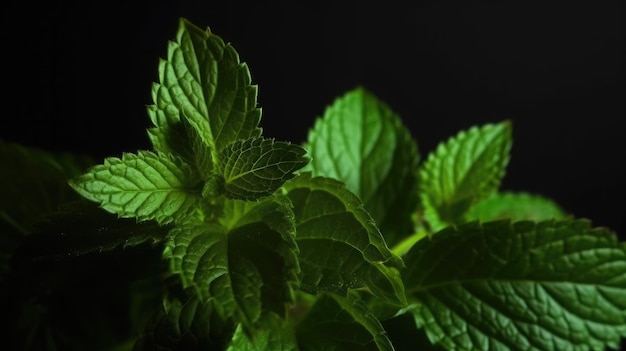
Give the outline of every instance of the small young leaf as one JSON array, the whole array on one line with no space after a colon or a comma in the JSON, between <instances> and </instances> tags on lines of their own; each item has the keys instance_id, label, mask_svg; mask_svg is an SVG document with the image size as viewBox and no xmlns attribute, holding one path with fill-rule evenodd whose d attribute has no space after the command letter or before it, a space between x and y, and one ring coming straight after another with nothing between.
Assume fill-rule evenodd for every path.
<instances>
[{"instance_id":1,"label":"small young leaf","mask_svg":"<svg viewBox=\"0 0 626 351\"><path fill-rule=\"evenodd\" d=\"M303 321L297 325L296 333L301 350L348 350L371 351L392 351L394 348L381 324L354 291L344 297L330 294L324 294L319 297Z\"/></svg>"},{"instance_id":2,"label":"small young leaf","mask_svg":"<svg viewBox=\"0 0 626 351\"><path fill-rule=\"evenodd\" d=\"M484 222L503 219L510 219L514 221L525 220L541 221L551 219L561 219L567 216L560 206L552 200L540 195L526 193L502 192L498 192L484 199L468 210L467 217L467 221L480 220Z\"/></svg>"},{"instance_id":3,"label":"small young leaf","mask_svg":"<svg viewBox=\"0 0 626 351\"><path fill-rule=\"evenodd\" d=\"M446 229L427 239L419 241L405 257L407 268L403 273L408 299L414 303L413 314L418 327L424 328L431 341L451 350L603 350L607 347L617 348L622 337L626 336L626 246L618 242L615 234L601 228L593 229L586 220L551 220L537 223L529 221L516 222L502 221L481 224L473 222Z\"/></svg>"},{"instance_id":4,"label":"small young leaf","mask_svg":"<svg viewBox=\"0 0 626 351\"><path fill-rule=\"evenodd\" d=\"M404 288L397 269L404 266L401 259L390 251L371 217L364 209L361 200L346 188L344 183L331 178L313 177L307 172L285 184L285 188L293 204L297 228L297 240L300 251L300 262L302 270L301 289L313 294L323 290L346 296L348 290L367 287L372 294L394 304L405 304Z\"/></svg>"},{"instance_id":5,"label":"small young leaf","mask_svg":"<svg viewBox=\"0 0 626 351\"><path fill-rule=\"evenodd\" d=\"M171 272L180 275L184 287L194 287L203 301L213 301L216 309L224 318L231 318L242 323L244 328L253 328L265 311L271 311L279 314L284 313L285 304L292 300L292 289L296 285L299 270L295 237L295 225L290 203L286 197L277 195L258 202L226 201L224 215L220 224L204 223L190 220L176 226L170 231L164 254L170 261Z\"/></svg>"},{"instance_id":6,"label":"small young leaf","mask_svg":"<svg viewBox=\"0 0 626 351\"><path fill-rule=\"evenodd\" d=\"M220 172L224 180L223 184L226 196L233 199L254 200L271 194L288 180L295 176L295 172L306 165L310 160L305 156L306 150L298 145L285 142L278 142L271 139L258 138L236 141L224 149L220 155Z\"/></svg>"},{"instance_id":7,"label":"small young leaf","mask_svg":"<svg viewBox=\"0 0 626 351\"><path fill-rule=\"evenodd\" d=\"M130 218L134 217L141 221L154 219L161 224L166 224L180 219L193 210L195 205L200 197L198 187L199 179L182 160L164 154L145 151L140 151L136 154L124 153L121 159L113 157L106 158L103 164L94 166L86 173L70 181L70 185L80 194L84 197L100 204L102 208L123 218Z\"/></svg>"},{"instance_id":8,"label":"small young leaf","mask_svg":"<svg viewBox=\"0 0 626 351\"><path fill-rule=\"evenodd\" d=\"M214 153L212 160L224 147L237 140L261 136L261 129L258 125L261 117L261 110L257 106L257 87L251 84L251 77L247 66L239 61L239 56L233 47L208 30L202 30L185 19L181 18L175 42L170 42L168 49L168 59L161 62L159 66L159 84L154 85L152 95L155 102L148 110L155 127L150 133L153 143L167 150L179 148L171 145L180 135L180 120L184 118L197 132L204 142Z\"/></svg>"},{"instance_id":9,"label":"small young leaf","mask_svg":"<svg viewBox=\"0 0 626 351\"><path fill-rule=\"evenodd\" d=\"M361 198L366 209L376 221L389 245L397 243L402 237L412 233L414 224L412 218L419 201L416 188L419 157L417 145L400 119L389 107L363 88L359 87L339 98L326 110L323 117L317 120L314 127L309 133L306 146L312 158L311 167L313 176L323 176L337 179L346 183L348 189Z\"/></svg>"},{"instance_id":10,"label":"small young leaf","mask_svg":"<svg viewBox=\"0 0 626 351\"><path fill-rule=\"evenodd\" d=\"M464 217L468 209L477 202L498 190L510 157L509 153L512 143L510 122L506 121L498 124L489 124L479 127L473 127L466 131L462 131L444 143L439 144L435 152L431 153L420 169L420 195L426 220L435 231L452 224L456 224L464 221Z\"/></svg>"}]
</instances>

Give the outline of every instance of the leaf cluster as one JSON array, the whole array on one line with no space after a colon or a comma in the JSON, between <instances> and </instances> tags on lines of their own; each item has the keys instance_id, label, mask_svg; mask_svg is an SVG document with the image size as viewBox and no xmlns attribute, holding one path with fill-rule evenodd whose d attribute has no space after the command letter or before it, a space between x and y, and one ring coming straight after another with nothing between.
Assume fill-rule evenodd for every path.
<instances>
[{"instance_id":1,"label":"leaf cluster","mask_svg":"<svg viewBox=\"0 0 626 351\"><path fill-rule=\"evenodd\" d=\"M153 148L106 158L100 163L73 155L58 155L0 142L0 162L29 177L2 172L1 229L2 307L13 320L7 330L16 350L304 350L594 350L617 349L626 334L626 247L609 228L594 228L588 220L574 217L552 200L537 194L501 190L510 156L513 123L508 120L471 127L449 138L425 155L398 115L387 105L360 85L336 99L317 119L305 142L297 144L265 137L260 126L261 114L250 72L231 44L181 18L176 38L168 44L167 59L161 59L147 112L152 126L147 130Z\"/></svg>"}]
</instances>

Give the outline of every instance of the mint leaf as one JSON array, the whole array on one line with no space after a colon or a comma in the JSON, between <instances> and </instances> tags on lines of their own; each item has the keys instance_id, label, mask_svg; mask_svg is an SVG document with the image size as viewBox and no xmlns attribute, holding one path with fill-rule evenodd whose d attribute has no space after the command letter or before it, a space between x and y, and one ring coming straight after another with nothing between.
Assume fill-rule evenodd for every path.
<instances>
[{"instance_id":1,"label":"mint leaf","mask_svg":"<svg viewBox=\"0 0 626 351\"><path fill-rule=\"evenodd\" d=\"M263 329L255 330L249 337L241 325L237 328L227 351L297 351L299 350L292 324L286 321L279 316L273 313L269 313L262 316Z\"/></svg>"},{"instance_id":2,"label":"mint leaf","mask_svg":"<svg viewBox=\"0 0 626 351\"><path fill-rule=\"evenodd\" d=\"M293 204L296 221L297 241L300 251L299 257L302 271L301 280L301 290L314 294L324 290L346 296L349 289L366 288L374 295L394 304L404 304L405 300L402 282L397 269L404 266L401 259L390 251L370 215L363 209L363 205L359 198L348 190L343 182L330 178L314 177L308 172L284 184L286 191Z\"/></svg>"},{"instance_id":3,"label":"mint leaf","mask_svg":"<svg viewBox=\"0 0 626 351\"><path fill-rule=\"evenodd\" d=\"M324 294L320 296L304 319L297 325L296 334L302 350L324 350L328 349L337 350L390 351L394 349L381 324L354 291L345 297L334 295Z\"/></svg>"},{"instance_id":4,"label":"mint leaf","mask_svg":"<svg viewBox=\"0 0 626 351\"><path fill-rule=\"evenodd\" d=\"M130 218L134 217L141 221L154 219L161 224L166 224L180 219L192 211L200 197L198 189L199 179L182 160L173 157L165 154L146 151L140 151L136 154L124 153L122 158L110 157L105 159L104 163L92 167L85 173L71 180L70 185L85 198L100 204L102 208L123 218Z\"/></svg>"},{"instance_id":5,"label":"mint leaf","mask_svg":"<svg viewBox=\"0 0 626 351\"><path fill-rule=\"evenodd\" d=\"M224 215L221 224L197 222L190 219L171 229L164 253L164 257L170 260L171 272L180 275L184 287L194 287L202 301L213 301L216 309L223 318L233 318L237 321L243 323L245 328L253 328L261 317L263 311L284 313L285 303L292 300L292 289L297 283L297 276L299 271L293 215L288 198L276 195L259 202L226 201Z\"/></svg>"},{"instance_id":6,"label":"mint leaf","mask_svg":"<svg viewBox=\"0 0 626 351\"><path fill-rule=\"evenodd\" d=\"M152 94L155 104L149 107L148 111L156 129L151 130L150 135L156 148L168 150L181 148L171 144L183 134L179 121L184 118L195 129L204 142L213 152L214 159L218 152L236 140L261 136L261 130L258 126L261 116L261 110L257 106L257 87L251 84L251 77L247 65L239 61L239 57L235 49L209 30L202 30L185 19L181 18L175 42L170 42L167 60L161 61L159 68L159 84L154 85Z\"/></svg>"},{"instance_id":7,"label":"mint leaf","mask_svg":"<svg viewBox=\"0 0 626 351\"><path fill-rule=\"evenodd\" d=\"M224 149L220 155L220 172L224 180L223 185L226 196L233 199L255 200L271 194L288 180L295 176L295 172L307 164L310 160L305 156L306 150L299 145L262 138L253 138L234 142Z\"/></svg>"},{"instance_id":8,"label":"mint leaf","mask_svg":"<svg viewBox=\"0 0 626 351\"><path fill-rule=\"evenodd\" d=\"M349 190L361 198L366 209L376 221L389 245L395 244L401 237L412 233L414 224L412 218L419 200L417 194L417 168L419 160L417 145L397 115L386 105L365 89L359 87L339 98L326 110L323 117L317 120L314 127L309 133L306 145L312 158L311 169L314 176L323 176L340 180L346 183Z\"/></svg>"},{"instance_id":9,"label":"mint leaf","mask_svg":"<svg viewBox=\"0 0 626 351\"><path fill-rule=\"evenodd\" d=\"M593 229L586 220L551 220L538 223L527 221L513 223L506 221L491 222L481 225L476 222L449 228L417 243L404 258L408 268L402 272L408 297L414 303L412 312L418 327L424 328L431 341L451 350L600 350L607 347L618 348L621 337L626 336L626 249L614 234L603 228Z\"/></svg>"},{"instance_id":10,"label":"mint leaf","mask_svg":"<svg viewBox=\"0 0 626 351\"><path fill-rule=\"evenodd\" d=\"M424 207L424 217L434 230L439 230L448 225L464 222L464 217L468 209L477 202L498 190L510 157L509 153L512 144L511 125L509 121L496 124L489 124L479 127L475 126L466 131L461 131L454 137L439 145L435 151L429 154L427 159L420 169L419 178L420 186L419 190L422 203Z\"/></svg>"},{"instance_id":11,"label":"mint leaf","mask_svg":"<svg viewBox=\"0 0 626 351\"><path fill-rule=\"evenodd\" d=\"M551 219L560 219L566 217L564 210L554 201L541 195L527 193L525 192L501 192L495 193L481 201L468 210L467 217L468 220L475 220L488 221L504 219L511 219L515 221L526 220L541 221Z\"/></svg>"}]
</instances>

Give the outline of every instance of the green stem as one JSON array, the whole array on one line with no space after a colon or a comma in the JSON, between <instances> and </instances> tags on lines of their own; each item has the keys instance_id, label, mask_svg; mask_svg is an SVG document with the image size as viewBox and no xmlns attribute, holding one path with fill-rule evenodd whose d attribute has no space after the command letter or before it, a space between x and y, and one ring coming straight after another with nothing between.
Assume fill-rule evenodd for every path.
<instances>
[{"instance_id":1,"label":"green stem","mask_svg":"<svg viewBox=\"0 0 626 351\"><path fill-rule=\"evenodd\" d=\"M420 240L427 236L427 232L424 227L420 227L416 232L399 243L392 248L392 250L396 255L401 256L407 253L410 248L416 243Z\"/></svg>"}]
</instances>

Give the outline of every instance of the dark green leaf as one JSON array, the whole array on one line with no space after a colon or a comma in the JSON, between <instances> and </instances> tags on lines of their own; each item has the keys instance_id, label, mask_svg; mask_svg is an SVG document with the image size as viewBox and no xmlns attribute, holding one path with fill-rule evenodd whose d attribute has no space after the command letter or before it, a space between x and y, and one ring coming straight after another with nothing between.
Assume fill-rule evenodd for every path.
<instances>
[{"instance_id":1,"label":"dark green leaf","mask_svg":"<svg viewBox=\"0 0 626 351\"><path fill-rule=\"evenodd\" d=\"M134 346L133 351L174 350L225 350L235 330L235 326L229 321L221 318L211 303L204 303L193 293L182 293L177 296L168 295L164 300L163 310L158 310L154 319L147 330L143 331Z\"/></svg>"},{"instance_id":2,"label":"dark green leaf","mask_svg":"<svg viewBox=\"0 0 626 351\"><path fill-rule=\"evenodd\" d=\"M342 182L331 178L313 177L307 172L285 184L288 195L294 206L297 228L297 240L300 251L300 261L302 269L302 290L315 294L319 291L328 291L343 295L350 289L367 288L376 296L396 304L403 304L405 300L402 282L397 269L403 266L402 260L390 251L370 215L363 209L363 205L359 198L348 190Z\"/></svg>"},{"instance_id":3,"label":"dark green leaf","mask_svg":"<svg viewBox=\"0 0 626 351\"><path fill-rule=\"evenodd\" d=\"M372 313L367 310L366 306L356 293L352 292L345 297L325 294L319 297L303 321L297 325L296 333L301 351L320 350L394 351L394 349L381 324Z\"/></svg>"},{"instance_id":4,"label":"dark green leaf","mask_svg":"<svg viewBox=\"0 0 626 351\"><path fill-rule=\"evenodd\" d=\"M172 272L181 276L184 287L193 286L203 301L213 300L216 310L225 318L232 318L243 323L243 328L253 328L261 317L263 311L271 311L280 314L284 313L285 306L292 298L292 288L297 285L297 277L299 271L293 214L288 199L280 196L272 196L260 202L226 201L225 211L220 224L212 224L190 221L178 225L171 230L164 254L170 261Z\"/></svg>"},{"instance_id":5,"label":"dark green leaf","mask_svg":"<svg viewBox=\"0 0 626 351\"><path fill-rule=\"evenodd\" d=\"M274 313L263 314L261 322L264 328L253 331L249 336L241 326L238 327L227 350L228 351L299 351L296 339L293 325Z\"/></svg>"},{"instance_id":6,"label":"dark green leaf","mask_svg":"<svg viewBox=\"0 0 626 351\"><path fill-rule=\"evenodd\" d=\"M90 157L63 153L55 153L6 141L0 140L0 166L2 170L0 174L0 222L2 222L3 233L8 235L9 230L19 236L26 234L32 230L34 225L48 213L57 209L60 204L79 199L78 195L68 186L68 180L80 174L89 166L93 165L93 161Z\"/></svg>"},{"instance_id":7,"label":"dark green leaf","mask_svg":"<svg viewBox=\"0 0 626 351\"><path fill-rule=\"evenodd\" d=\"M99 208L95 204L83 201L77 201L62 206L37 224L32 233L25 238L11 260L14 265L46 264L77 256L108 251L118 248L126 248L146 243L154 245L164 240L168 229L153 222L137 222L131 219L122 219Z\"/></svg>"},{"instance_id":8,"label":"dark green leaf","mask_svg":"<svg viewBox=\"0 0 626 351\"><path fill-rule=\"evenodd\" d=\"M491 222L481 225L475 222L447 229L417 243L405 257L407 268L403 273L408 299L414 303L412 311L418 326L424 328L430 339L450 350L571 350L575 351L602 350L608 347L617 348L621 340L626 334L626 247L618 242L616 235L605 229L592 229L587 221L562 220L536 223L527 221L513 223L507 221Z\"/></svg>"}]
</instances>

